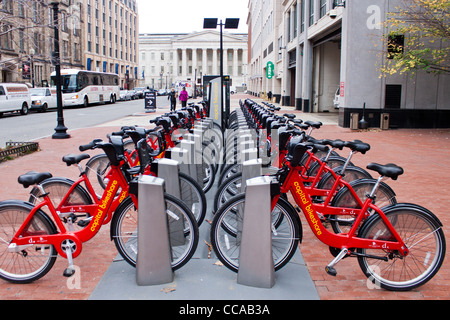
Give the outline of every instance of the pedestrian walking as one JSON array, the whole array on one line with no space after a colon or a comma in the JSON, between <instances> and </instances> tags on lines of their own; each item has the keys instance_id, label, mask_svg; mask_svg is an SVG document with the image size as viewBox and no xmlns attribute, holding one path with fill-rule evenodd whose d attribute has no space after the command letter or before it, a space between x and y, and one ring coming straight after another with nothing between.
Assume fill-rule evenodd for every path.
<instances>
[{"instance_id":1,"label":"pedestrian walking","mask_svg":"<svg viewBox=\"0 0 450 320\"><path fill-rule=\"evenodd\" d=\"M189 98L188 94L185 87L184 86L180 94L179 98L181 102L182 106L182 107L186 107L188 98Z\"/></svg>"},{"instance_id":2,"label":"pedestrian walking","mask_svg":"<svg viewBox=\"0 0 450 320\"><path fill-rule=\"evenodd\" d=\"M175 111L176 109L176 105L177 93L173 87L168 95L168 99L170 102L170 111Z\"/></svg>"}]
</instances>

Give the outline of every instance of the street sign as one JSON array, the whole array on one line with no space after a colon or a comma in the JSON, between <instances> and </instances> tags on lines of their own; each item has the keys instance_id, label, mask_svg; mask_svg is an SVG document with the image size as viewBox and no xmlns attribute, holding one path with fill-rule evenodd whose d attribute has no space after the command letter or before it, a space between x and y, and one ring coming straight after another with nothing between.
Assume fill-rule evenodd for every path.
<instances>
[{"instance_id":1,"label":"street sign","mask_svg":"<svg viewBox=\"0 0 450 320\"><path fill-rule=\"evenodd\" d=\"M156 112L156 93L153 91L145 91L145 108L146 112Z\"/></svg>"},{"instance_id":2,"label":"street sign","mask_svg":"<svg viewBox=\"0 0 450 320\"><path fill-rule=\"evenodd\" d=\"M266 73L267 79L272 79L274 75L274 64L270 61L268 61L267 64Z\"/></svg>"}]
</instances>

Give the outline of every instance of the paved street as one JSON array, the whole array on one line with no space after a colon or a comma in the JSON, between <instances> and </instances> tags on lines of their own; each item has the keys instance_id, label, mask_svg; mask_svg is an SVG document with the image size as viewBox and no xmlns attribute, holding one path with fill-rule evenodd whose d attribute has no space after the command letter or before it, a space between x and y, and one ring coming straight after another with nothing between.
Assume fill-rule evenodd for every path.
<instances>
[{"instance_id":1,"label":"paved street","mask_svg":"<svg viewBox=\"0 0 450 320\"><path fill-rule=\"evenodd\" d=\"M426 207L436 214L443 224L444 232L448 236L450 232L450 215L448 211L450 188L447 181L450 176L448 169L450 154L450 129L444 129L405 129L381 131L375 128L362 131L354 131L336 126L336 115L304 114L289 107L282 107L281 114L286 111L296 113L298 118L305 119L309 118L323 119L324 126L313 133L316 138L329 138L347 140L359 139L371 145L371 150L365 155L359 154L352 159L355 164L365 168L369 162L388 163L395 163L403 167L406 172L396 181L386 181L396 191L398 202L413 202ZM419 288L408 292L391 292L367 287L367 279L362 273L355 258L345 259L336 266L338 274L335 278L327 275L323 268L332 260L328 247L316 240L302 214L304 237L300 249L306 266L321 300L357 300L361 299L388 300L430 300L450 299L450 261L448 256L438 273L430 282ZM107 225L94 239L84 244L82 254L75 260L75 264L80 267L81 277L81 288L70 288L70 281L61 276L68 263L59 257L54 267L44 278L31 284L23 285L16 285L0 280L0 300L49 299L89 299L109 267L114 264L117 253L114 245L109 238L109 230ZM167 108L161 108L154 114L138 113L126 116L120 120L108 120L91 128L81 129L70 129L71 139L60 141L48 138L38 139L42 151L0 164L0 175L2 179L0 186L0 200L13 199L27 199L27 191L17 183L17 175L31 170L51 171L54 176L63 176L73 179L77 178L78 172L74 167L69 168L59 160L63 155L78 151L78 146L96 138L105 138L107 133L117 130L121 125L133 122L148 123L148 119L162 113L167 112ZM232 98L232 105L237 107L239 99L244 99L249 96L235 94ZM199 250L203 250L203 243L199 243Z\"/></svg>"},{"instance_id":2,"label":"paved street","mask_svg":"<svg viewBox=\"0 0 450 320\"><path fill-rule=\"evenodd\" d=\"M52 135L57 124L57 113L55 108L44 113L31 112L27 115L23 116L18 113L6 113L3 118L0 118L0 148L4 147L7 141L26 142ZM92 105L87 108L79 107L74 107L63 109L64 120L65 126L70 130L95 126L110 121L115 120L144 111L144 99L128 101L118 101L116 104ZM157 96L157 106L162 107L170 106L166 96Z\"/></svg>"}]
</instances>

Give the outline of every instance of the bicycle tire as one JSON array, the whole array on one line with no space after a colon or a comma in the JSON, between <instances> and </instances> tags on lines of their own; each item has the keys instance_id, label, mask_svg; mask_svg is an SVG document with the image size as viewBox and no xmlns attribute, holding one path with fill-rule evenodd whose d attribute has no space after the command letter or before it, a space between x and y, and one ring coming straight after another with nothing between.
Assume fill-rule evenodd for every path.
<instances>
[{"instance_id":1,"label":"bicycle tire","mask_svg":"<svg viewBox=\"0 0 450 320\"><path fill-rule=\"evenodd\" d=\"M5 201L0 203L0 227L1 239L5 241L0 241L0 278L13 283L23 284L30 283L39 279L46 275L52 268L56 260L57 252L53 245L44 246L42 245L32 245L18 252L12 253L8 251L8 246L16 231L23 223L33 208L32 204L20 201ZM26 229L28 234L35 233L40 235L47 234L54 234L57 232L55 226L48 216L42 211L38 210L35 214L32 220Z\"/></svg>"},{"instance_id":2,"label":"bicycle tire","mask_svg":"<svg viewBox=\"0 0 450 320\"><path fill-rule=\"evenodd\" d=\"M90 158L86 164L85 170L87 178L88 178L96 193L97 198L100 200L108 183L106 176L110 169L110 161L106 154L102 153L103 154L98 154Z\"/></svg>"},{"instance_id":3,"label":"bicycle tire","mask_svg":"<svg viewBox=\"0 0 450 320\"><path fill-rule=\"evenodd\" d=\"M198 226L200 226L204 220L206 214L207 208L207 202L205 194L200 186L197 181L183 172L179 172L180 190L180 200L184 202L191 210L197 222Z\"/></svg>"},{"instance_id":4,"label":"bicycle tire","mask_svg":"<svg viewBox=\"0 0 450 320\"><path fill-rule=\"evenodd\" d=\"M348 187L342 187L334 197L331 203L332 208L333 207L361 209ZM386 183L381 182L375 196L374 204L381 208L389 205L393 205L397 203L395 192ZM354 217L351 215L340 215L337 217L328 217L328 219L332 228L335 233L345 233L349 231L354 221ZM355 191L360 198L363 203L366 197L372 190L377 181L376 179L361 179L350 182L351 188Z\"/></svg>"},{"instance_id":5,"label":"bicycle tire","mask_svg":"<svg viewBox=\"0 0 450 320\"><path fill-rule=\"evenodd\" d=\"M387 290L408 291L421 286L433 278L440 268L445 258L446 244L441 221L433 214L424 208L417 205L403 203L382 208L387 218L392 221L394 227L405 243L409 251L408 255L403 257L386 249L382 251L388 260L371 259L370 255L379 255L381 250L363 249L357 249L359 265L364 273L372 283ZM358 236L367 239L378 239L381 234L387 241L391 236L380 216L376 214L367 220L362 226Z\"/></svg>"},{"instance_id":6,"label":"bicycle tire","mask_svg":"<svg viewBox=\"0 0 450 320\"><path fill-rule=\"evenodd\" d=\"M60 205L62 200L67 194L75 182L72 180L65 178L57 177L53 177L43 181L41 184L46 192L48 192L54 206L56 209ZM66 206L81 206L93 204L91 197L87 190L80 185L77 185L68 197L63 205ZM79 212L72 214L72 225L76 231L85 227L85 226L80 227L76 222L79 218L85 217L89 217L90 213L84 213ZM30 196L28 202L34 205L38 202L39 197L41 194L40 190L35 185L30 192ZM40 209L50 216L51 216L50 212L46 212L46 206ZM62 219L62 223L67 223L67 219Z\"/></svg>"},{"instance_id":7,"label":"bicycle tire","mask_svg":"<svg viewBox=\"0 0 450 320\"><path fill-rule=\"evenodd\" d=\"M210 159L204 154L202 156L202 167L201 165L203 185L202 189L205 194L211 189L214 183L216 175L216 170L214 165Z\"/></svg>"},{"instance_id":8,"label":"bicycle tire","mask_svg":"<svg viewBox=\"0 0 450 320\"><path fill-rule=\"evenodd\" d=\"M343 166L346 163L347 159L339 156L330 156L327 162L327 167L332 169L339 166ZM308 176L316 176L317 173L321 165L321 163L316 161L317 162L312 163L308 169L307 174L308 172ZM322 177L326 174L325 170L321 172L322 176ZM350 161L349 165L353 165ZM323 157L321 160L323 161Z\"/></svg>"},{"instance_id":9,"label":"bicycle tire","mask_svg":"<svg viewBox=\"0 0 450 320\"><path fill-rule=\"evenodd\" d=\"M367 178L372 180L372 177L369 172L368 172L362 168L355 166L348 166L345 171L344 176L341 178L345 181L350 182L355 180ZM323 189L330 190L335 181L334 177L331 172L327 172L320 180L317 186L318 189ZM338 174L342 173L343 166L340 166L333 168L333 171Z\"/></svg>"},{"instance_id":10,"label":"bicycle tire","mask_svg":"<svg viewBox=\"0 0 450 320\"><path fill-rule=\"evenodd\" d=\"M41 184L42 186L49 194L56 209L60 203L62 199L75 182L71 179L58 177L53 177L43 181ZM77 185L70 196L66 201L65 206L85 205L92 204L92 199L87 190L80 185ZM30 192L30 196L28 202L35 204L37 200L41 194L40 190L35 185ZM56 190L52 192L48 190L52 188Z\"/></svg>"},{"instance_id":11,"label":"bicycle tire","mask_svg":"<svg viewBox=\"0 0 450 320\"><path fill-rule=\"evenodd\" d=\"M220 207L230 199L240 193L241 193L242 174L243 173L239 172L234 174L226 179L218 186L214 199L213 212L217 212Z\"/></svg>"},{"instance_id":12,"label":"bicycle tire","mask_svg":"<svg viewBox=\"0 0 450 320\"><path fill-rule=\"evenodd\" d=\"M221 173L219 177L218 184L220 185L228 178L237 173L242 171L241 164L239 163L234 163L230 164L225 164L222 169Z\"/></svg>"},{"instance_id":13,"label":"bicycle tire","mask_svg":"<svg viewBox=\"0 0 450 320\"><path fill-rule=\"evenodd\" d=\"M192 257L197 247L199 239L199 232L195 217L193 215L185 204L171 195L165 194L166 211L171 211L168 217L168 223L169 233L181 230L174 230L171 227L174 220L170 214L178 215L179 219L183 218L184 226L183 232L185 239L185 243L181 246L179 241L170 241L172 258L172 270L177 270L187 263ZM132 199L128 197L119 205L114 214L111 224L111 238L114 242L119 253L131 266L136 267L136 262L138 249L137 240L137 216L138 212Z\"/></svg>"},{"instance_id":14,"label":"bicycle tire","mask_svg":"<svg viewBox=\"0 0 450 320\"><path fill-rule=\"evenodd\" d=\"M225 219L235 220L243 219L238 212L243 209L243 205L245 202L245 194L240 194L231 199L219 209L215 215L211 225L210 237L211 239L211 245L218 258L226 267L236 273L239 268L239 250L240 242L236 236L236 231L230 230L229 222L224 223ZM300 221L298 216L290 204L281 198L280 199L272 212L276 221L281 221L275 231L273 226L272 231L272 252L274 259L274 263L275 271L279 270L288 263L296 251L299 241L301 242L302 232ZM283 219L278 218L278 212L282 215ZM280 237L285 234L285 238Z\"/></svg>"}]
</instances>

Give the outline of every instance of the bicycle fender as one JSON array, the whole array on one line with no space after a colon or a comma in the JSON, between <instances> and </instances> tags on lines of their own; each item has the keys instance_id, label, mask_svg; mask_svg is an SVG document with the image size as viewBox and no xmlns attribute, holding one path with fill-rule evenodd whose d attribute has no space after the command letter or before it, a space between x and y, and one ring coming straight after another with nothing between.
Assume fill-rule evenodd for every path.
<instances>
[{"instance_id":1,"label":"bicycle fender","mask_svg":"<svg viewBox=\"0 0 450 320\"><path fill-rule=\"evenodd\" d=\"M437 221L440 226L443 226L442 222L439 219L435 214L428 209L420 205L412 203L398 203L396 204L387 206L382 208L383 212L387 213L395 209L402 209L406 208L407 209L411 209L419 211L421 211L427 215L430 219L433 219Z\"/></svg>"},{"instance_id":2,"label":"bicycle fender","mask_svg":"<svg viewBox=\"0 0 450 320\"><path fill-rule=\"evenodd\" d=\"M391 205L381 208L384 214L389 214L394 212L398 210L407 209L416 211L421 212L427 216L430 220L435 221L442 227L443 226L441 222L436 215L429 210L419 205L411 203L399 203ZM365 220L358 233L359 234L364 234L365 229L369 226L374 220L379 218L379 214L374 214Z\"/></svg>"},{"instance_id":3,"label":"bicycle fender","mask_svg":"<svg viewBox=\"0 0 450 320\"><path fill-rule=\"evenodd\" d=\"M293 216L297 220L299 228L299 242L302 243L303 234L303 230L300 216L297 212L296 210L288 200L280 196L279 200L277 201L282 202L290 209L288 210L292 210Z\"/></svg>"}]
</instances>

